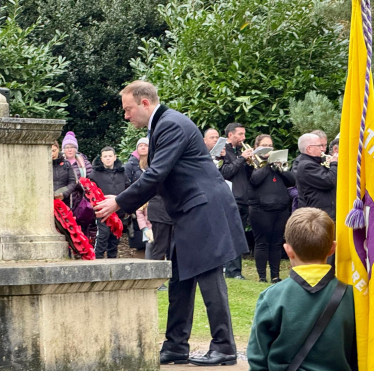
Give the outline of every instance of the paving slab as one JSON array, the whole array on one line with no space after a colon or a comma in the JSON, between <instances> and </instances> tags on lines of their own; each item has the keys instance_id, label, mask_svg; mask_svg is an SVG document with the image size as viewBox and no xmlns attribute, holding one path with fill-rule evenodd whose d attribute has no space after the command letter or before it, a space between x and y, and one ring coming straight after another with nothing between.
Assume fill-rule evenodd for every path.
<instances>
[{"instance_id":1,"label":"paving slab","mask_svg":"<svg viewBox=\"0 0 374 371\"><path fill-rule=\"evenodd\" d=\"M161 371L192 371L207 370L212 371L216 370L227 371L247 371L249 370L249 366L247 362L243 360L238 360L238 362L236 365L228 366L198 366L190 364L184 365L173 365L175 364L169 365L161 365L160 370Z\"/></svg>"}]
</instances>

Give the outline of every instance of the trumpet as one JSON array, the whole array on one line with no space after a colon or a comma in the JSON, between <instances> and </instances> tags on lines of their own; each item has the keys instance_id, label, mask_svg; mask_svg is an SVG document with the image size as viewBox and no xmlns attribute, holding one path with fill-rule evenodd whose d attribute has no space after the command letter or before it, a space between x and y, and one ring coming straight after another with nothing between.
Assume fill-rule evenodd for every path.
<instances>
[{"instance_id":1,"label":"trumpet","mask_svg":"<svg viewBox=\"0 0 374 371\"><path fill-rule=\"evenodd\" d=\"M246 160L248 165L252 166L256 169L265 167L267 164L267 160L265 160L261 159L258 155L252 155ZM252 150L252 147L249 145L245 143L242 143L242 148L243 146L244 150Z\"/></svg>"},{"instance_id":2,"label":"trumpet","mask_svg":"<svg viewBox=\"0 0 374 371\"><path fill-rule=\"evenodd\" d=\"M321 162L321 165L327 167L325 168L330 168L330 163L333 156L326 154L323 152L321 154L321 158L323 158L326 160L323 162Z\"/></svg>"}]
</instances>

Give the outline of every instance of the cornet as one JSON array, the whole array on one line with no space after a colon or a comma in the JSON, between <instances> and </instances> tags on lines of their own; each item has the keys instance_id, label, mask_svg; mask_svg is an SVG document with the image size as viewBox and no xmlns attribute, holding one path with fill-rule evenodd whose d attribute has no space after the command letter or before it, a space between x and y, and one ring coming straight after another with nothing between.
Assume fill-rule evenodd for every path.
<instances>
[{"instance_id":1,"label":"cornet","mask_svg":"<svg viewBox=\"0 0 374 371\"><path fill-rule=\"evenodd\" d=\"M333 156L325 154L323 151L321 154L321 158L325 158L325 161L320 163L322 164L320 165L327 167L325 168L330 168L330 163Z\"/></svg>"},{"instance_id":2,"label":"cornet","mask_svg":"<svg viewBox=\"0 0 374 371\"><path fill-rule=\"evenodd\" d=\"M246 161L248 165L252 166L256 169L265 167L267 164L267 160L265 160L261 159L258 155L251 155ZM242 143L242 147L246 150L252 149L253 148L249 145L245 143Z\"/></svg>"}]
</instances>

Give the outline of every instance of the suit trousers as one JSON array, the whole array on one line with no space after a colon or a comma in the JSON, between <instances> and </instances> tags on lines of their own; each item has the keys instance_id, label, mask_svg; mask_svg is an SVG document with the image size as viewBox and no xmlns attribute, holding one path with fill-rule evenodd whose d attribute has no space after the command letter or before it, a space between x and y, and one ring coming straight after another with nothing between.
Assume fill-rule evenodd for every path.
<instances>
[{"instance_id":1,"label":"suit trousers","mask_svg":"<svg viewBox=\"0 0 374 371\"><path fill-rule=\"evenodd\" d=\"M189 354L189 346L188 342L192 327L196 286L198 283L206 307L212 339L210 345L210 350L232 355L237 353L233 334L230 311L228 301L227 287L223 275L223 271L221 266L186 280L180 282L175 250L172 257L172 277L169 283L169 305L166 338L161 351L166 350L185 354Z\"/></svg>"},{"instance_id":2,"label":"suit trousers","mask_svg":"<svg viewBox=\"0 0 374 371\"><path fill-rule=\"evenodd\" d=\"M225 276L228 278L233 278L242 274L242 257L240 254L238 257L230 261L225 265L226 269ZM238 204L238 207L244 230L245 232L245 229L248 223L249 211L249 206L245 205Z\"/></svg>"}]
</instances>

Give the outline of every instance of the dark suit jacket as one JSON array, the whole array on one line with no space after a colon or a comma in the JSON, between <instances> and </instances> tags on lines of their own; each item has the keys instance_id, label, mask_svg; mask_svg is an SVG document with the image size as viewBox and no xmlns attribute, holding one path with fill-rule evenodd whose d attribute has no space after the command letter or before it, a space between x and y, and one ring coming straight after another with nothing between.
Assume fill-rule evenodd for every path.
<instances>
[{"instance_id":1,"label":"dark suit jacket","mask_svg":"<svg viewBox=\"0 0 374 371\"><path fill-rule=\"evenodd\" d=\"M185 280L222 265L247 251L247 245L237 206L234 198L223 178L214 164L205 145L201 134L195 124L185 116L178 112L161 106L156 113L152 122L152 126L149 150L150 166L135 183L115 199L120 207L129 213L140 207L159 191L165 203L166 210L173 221L175 244L180 280Z\"/></svg>"}]
</instances>

